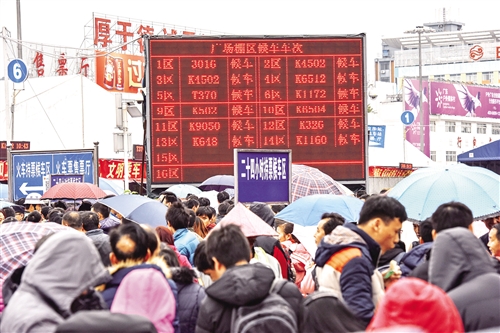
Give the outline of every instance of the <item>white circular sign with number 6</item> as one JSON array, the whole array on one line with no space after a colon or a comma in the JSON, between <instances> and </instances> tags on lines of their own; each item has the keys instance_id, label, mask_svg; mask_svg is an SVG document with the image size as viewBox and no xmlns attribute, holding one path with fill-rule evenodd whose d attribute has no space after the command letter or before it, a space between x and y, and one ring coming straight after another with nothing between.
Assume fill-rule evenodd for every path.
<instances>
[{"instance_id":1,"label":"white circular sign with number 6","mask_svg":"<svg viewBox=\"0 0 500 333\"><path fill-rule=\"evenodd\" d=\"M13 59L8 65L8 66L7 70L9 79L15 83L21 83L25 81L28 77L28 74L27 67L23 60L19 59Z\"/></svg>"}]
</instances>

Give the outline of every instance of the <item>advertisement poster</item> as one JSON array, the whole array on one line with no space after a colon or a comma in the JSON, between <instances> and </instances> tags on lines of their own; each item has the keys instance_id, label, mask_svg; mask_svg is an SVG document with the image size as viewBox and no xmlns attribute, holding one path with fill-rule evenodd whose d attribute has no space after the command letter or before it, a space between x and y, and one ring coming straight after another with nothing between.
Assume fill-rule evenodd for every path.
<instances>
[{"instance_id":1,"label":"advertisement poster","mask_svg":"<svg viewBox=\"0 0 500 333\"><path fill-rule=\"evenodd\" d=\"M463 84L459 83L431 82L431 89L430 112L434 115L448 115L500 119L500 87L483 87Z\"/></svg>"},{"instance_id":2,"label":"advertisement poster","mask_svg":"<svg viewBox=\"0 0 500 333\"><path fill-rule=\"evenodd\" d=\"M139 56L117 53L110 53L96 52L95 68L96 78L96 83L103 88L111 92L130 93L137 93L138 89L142 87L142 83L144 76L145 65L143 56Z\"/></svg>"},{"instance_id":3,"label":"advertisement poster","mask_svg":"<svg viewBox=\"0 0 500 333\"><path fill-rule=\"evenodd\" d=\"M422 81L423 86L422 91L422 106L423 110L420 110L419 80L415 79L404 79L403 86L405 105L405 110L413 113L415 119L413 123L406 127L406 140L420 150L420 112L423 112L423 138L424 148L423 153L430 158L429 122L429 85L428 81Z\"/></svg>"}]
</instances>

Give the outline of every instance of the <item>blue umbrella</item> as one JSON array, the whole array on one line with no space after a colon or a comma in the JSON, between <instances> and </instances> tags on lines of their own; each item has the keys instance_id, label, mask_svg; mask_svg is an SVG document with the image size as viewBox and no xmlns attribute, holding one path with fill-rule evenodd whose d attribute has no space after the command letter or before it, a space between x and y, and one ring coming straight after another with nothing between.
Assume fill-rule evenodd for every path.
<instances>
[{"instance_id":1,"label":"blue umbrella","mask_svg":"<svg viewBox=\"0 0 500 333\"><path fill-rule=\"evenodd\" d=\"M126 217L138 223L145 224L149 225L153 227L160 226L167 226L166 217L167 207L159 201L152 200L149 202L144 203L136 208Z\"/></svg>"},{"instance_id":2,"label":"blue umbrella","mask_svg":"<svg viewBox=\"0 0 500 333\"><path fill-rule=\"evenodd\" d=\"M107 191L109 191L116 195L124 194L124 190L123 186L124 185L120 186L116 183L117 181L118 180L112 180L100 177L99 178L99 186L102 190ZM118 181L118 182L122 182L123 183L122 181Z\"/></svg>"},{"instance_id":3,"label":"blue umbrella","mask_svg":"<svg viewBox=\"0 0 500 333\"><path fill-rule=\"evenodd\" d=\"M120 213L123 216L127 217L135 209L146 202L155 201L147 197L138 195L124 194L116 196L100 200L98 201L101 203Z\"/></svg>"},{"instance_id":4,"label":"blue umbrella","mask_svg":"<svg viewBox=\"0 0 500 333\"><path fill-rule=\"evenodd\" d=\"M232 175L216 175L207 179L200 184L199 188L203 191L207 191L214 190L219 192L224 190L228 188L234 188L234 176Z\"/></svg>"},{"instance_id":5,"label":"blue umbrella","mask_svg":"<svg viewBox=\"0 0 500 333\"><path fill-rule=\"evenodd\" d=\"M116 196L101 200L99 202L109 207L118 212L123 216L138 223L147 224L154 227L159 226L166 226L166 222L165 218L167 210L166 206L160 202L144 196L123 194L123 195Z\"/></svg>"},{"instance_id":6,"label":"blue umbrella","mask_svg":"<svg viewBox=\"0 0 500 333\"><path fill-rule=\"evenodd\" d=\"M347 222L357 222L359 218L359 214L362 206L363 206L363 201L354 197L342 195L324 194L316 194L300 198L293 202L274 217L289 222L307 227L308 226L316 226L320 220L323 213L329 213L334 212L339 214L345 218Z\"/></svg>"},{"instance_id":7,"label":"blue umbrella","mask_svg":"<svg viewBox=\"0 0 500 333\"><path fill-rule=\"evenodd\" d=\"M497 215L500 211L500 175L481 167L471 167L464 164L439 166L417 170L397 184L389 191L388 195L400 201L405 207L410 221L417 222L422 221L431 216L439 205L453 201L461 202L471 209L474 219L478 220Z\"/></svg>"}]
</instances>

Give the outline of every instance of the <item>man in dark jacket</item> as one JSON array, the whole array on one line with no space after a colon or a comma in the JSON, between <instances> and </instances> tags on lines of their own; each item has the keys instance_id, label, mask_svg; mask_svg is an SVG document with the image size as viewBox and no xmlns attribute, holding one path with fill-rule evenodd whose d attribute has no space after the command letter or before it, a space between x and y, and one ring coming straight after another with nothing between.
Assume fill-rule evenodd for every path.
<instances>
[{"instance_id":1,"label":"man in dark jacket","mask_svg":"<svg viewBox=\"0 0 500 333\"><path fill-rule=\"evenodd\" d=\"M416 268L419 264L425 260L427 254L430 250L432 246L433 242L432 233L432 224L429 218L419 224L419 238L418 245L413 248L402 257L400 262L400 266L402 273L404 277L408 276L412 270Z\"/></svg>"},{"instance_id":2,"label":"man in dark jacket","mask_svg":"<svg viewBox=\"0 0 500 333\"><path fill-rule=\"evenodd\" d=\"M372 196L366 200L361 210L358 225L350 223L335 228L331 234L324 237L316 253L316 259L319 290L331 290L339 299L343 299L352 312L367 324L373 316L376 304L384 294L384 281L380 273L375 269L381 253L385 252L393 248L398 241L403 222L408 218L404 206L394 198L383 196ZM391 279L385 281L387 287L398 276L394 273Z\"/></svg>"},{"instance_id":3,"label":"man in dark jacket","mask_svg":"<svg viewBox=\"0 0 500 333\"><path fill-rule=\"evenodd\" d=\"M440 205L433 214L431 218L432 228L432 236L434 240L440 231L456 227L460 227L468 229L472 232L472 221L473 223L472 213L466 205L458 202L451 202ZM427 250L424 260L412 270L408 276L412 277L416 277L429 282L429 266L432 248Z\"/></svg>"},{"instance_id":4,"label":"man in dark jacket","mask_svg":"<svg viewBox=\"0 0 500 333\"><path fill-rule=\"evenodd\" d=\"M232 309L251 304L258 304L267 297L275 279L275 275L271 269L258 263L250 264L250 248L247 240L237 225L228 225L211 231L210 235L207 239L206 249L208 257L213 259L214 269L211 275L215 282L206 289L206 297L202 302L197 322L196 332L200 333L213 332L221 333L230 332ZM302 295L296 286L292 282L287 282L278 293L284 300L288 302L294 311L298 324L301 318L302 300Z\"/></svg>"},{"instance_id":5,"label":"man in dark jacket","mask_svg":"<svg viewBox=\"0 0 500 333\"><path fill-rule=\"evenodd\" d=\"M111 252L111 246L109 240L109 236L105 234L101 228L100 230L99 218L97 214L93 212L88 211L84 211L80 213L80 218L86 235L91 239L98 251L100 255L101 259L103 263L106 267L111 265L109 256Z\"/></svg>"},{"instance_id":6,"label":"man in dark jacket","mask_svg":"<svg viewBox=\"0 0 500 333\"><path fill-rule=\"evenodd\" d=\"M500 300L500 276L496 271L488 253L471 231L461 227L442 229L435 239L429 264L429 282L443 289L454 302L461 316L466 333L500 326L500 312L498 307ZM472 223L473 219L472 212L464 204L452 202L440 206L432 216L432 222L438 226L445 225L454 218L459 218L453 213L457 211L456 207L461 207L462 218Z\"/></svg>"}]
</instances>

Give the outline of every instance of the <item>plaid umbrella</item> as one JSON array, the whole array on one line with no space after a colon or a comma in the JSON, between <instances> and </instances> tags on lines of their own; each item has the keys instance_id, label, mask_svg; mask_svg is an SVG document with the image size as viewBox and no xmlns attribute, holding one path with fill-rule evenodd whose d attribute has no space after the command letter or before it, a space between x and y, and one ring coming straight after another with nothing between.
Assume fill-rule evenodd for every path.
<instances>
[{"instance_id":1,"label":"plaid umbrella","mask_svg":"<svg viewBox=\"0 0 500 333\"><path fill-rule=\"evenodd\" d=\"M33 255L34 248L39 239L48 234L66 230L70 228L51 222L41 223L23 222L0 223L0 287L3 285L3 281L7 278L12 271L19 267L26 265Z\"/></svg>"},{"instance_id":2,"label":"plaid umbrella","mask_svg":"<svg viewBox=\"0 0 500 333\"><path fill-rule=\"evenodd\" d=\"M93 184L89 183L60 183L50 188L42 197L42 199L71 199L75 200L84 199L98 199L106 197L107 195L104 191L97 186Z\"/></svg>"},{"instance_id":3,"label":"plaid umbrella","mask_svg":"<svg viewBox=\"0 0 500 333\"><path fill-rule=\"evenodd\" d=\"M326 174L315 168L304 165L292 164L292 183L291 187L292 195L292 202L302 197L314 194L324 194L347 195L353 195L352 191L336 181Z\"/></svg>"}]
</instances>

